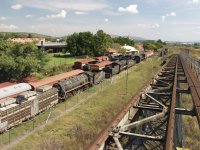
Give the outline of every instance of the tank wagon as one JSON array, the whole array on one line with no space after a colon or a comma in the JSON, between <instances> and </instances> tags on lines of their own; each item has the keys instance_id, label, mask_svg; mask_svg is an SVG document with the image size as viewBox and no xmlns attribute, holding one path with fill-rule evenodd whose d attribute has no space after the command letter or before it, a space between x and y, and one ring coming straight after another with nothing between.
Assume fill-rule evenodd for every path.
<instances>
[{"instance_id":1,"label":"tank wagon","mask_svg":"<svg viewBox=\"0 0 200 150\"><path fill-rule=\"evenodd\" d=\"M3 99L12 95L15 95L21 93L25 91L31 90L33 88L30 84L24 83L21 83L17 84L6 87L0 89L0 99Z\"/></svg>"}]
</instances>

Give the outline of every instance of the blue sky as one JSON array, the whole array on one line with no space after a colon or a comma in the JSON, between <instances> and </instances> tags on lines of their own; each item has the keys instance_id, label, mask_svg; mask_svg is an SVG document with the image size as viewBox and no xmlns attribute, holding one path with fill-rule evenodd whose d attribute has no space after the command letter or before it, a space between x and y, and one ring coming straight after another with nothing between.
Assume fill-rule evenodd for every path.
<instances>
[{"instance_id":1,"label":"blue sky","mask_svg":"<svg viewBox=\"0 0 200 150\"><path fill-rule=\"evenodd\" d=\"M95 33L98 29L102 29L106 32L110 34L132 36L138 36L150 39L159 39L171 41L200 41L200 0L8 0L0 0L0 31L33 32L55 36L61 36L70 34L74 32L90 31Z\"/></svg>"}]
</instances>

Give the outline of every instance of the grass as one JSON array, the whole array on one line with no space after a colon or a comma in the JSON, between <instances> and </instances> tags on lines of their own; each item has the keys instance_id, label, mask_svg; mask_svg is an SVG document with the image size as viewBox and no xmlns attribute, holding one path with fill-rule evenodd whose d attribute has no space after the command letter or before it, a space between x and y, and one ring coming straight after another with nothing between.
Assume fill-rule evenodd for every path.
<instances>
[{"instance_id":1,"label":"grass","mask_svg":"<svg viewBox=\"0 0 200 150\"><path fill-rule=\"evenodd\" d=\"M183 116L183 126L184 132L185 146L186 148L190 148L192 150L200 150L200 133L199 135L200 130L198 124L197 119L194 115L194 117L190 116ZM188 109L192 109L193 105L191 97L191 95L187 94L182 94L181 101L182 99L182 107Z\"/></svg>"},{"instance_id":2,"label":"grass","mask_svg":"<svg viewBox=\"0 0 200 150\"><path fill-rule=\"evenodd\" d=\"M49 54L49 58L50 60L47 65L53 65L66 63L64 64L72 64L76 61L80 59L81 58L76 58L68 54L63 55L65 54L60 54L60 56L54 56L53 54Z\"/></svg>"},{"instance_id":3,"label":"grass","mask_svg":"<svg viewBox=\"0 0 200 150\"><path fill-rule=\"evenodd\" d=\"M45 78L45 77L54 75L65 72L70 71L72 68L73 63L76 61L81 59L82 58L72 56L69 54L61 54L57 53L57 56L54 56L54 54L48 54L49 60L48 62L41 71L33 74L33 76L39 79Z\"/></svg>"},{"instance_id":4,"label":"grass","mask_svg":"<svg viewBox=\"0 0 200 150\"><path fill-rule=\"evenodd\" d=\"M55 107L52 111L51 119L59 114L66 109L65 107L69 108L78 102L80 98L84 98L88 95L98 91L98 94L91 98L83 104L77 109L76 109L50 124L32 134L27 138L12 148L13 149L70 149L74 150L78 149L82 149L93 140L93 139L105 126L122 107L127 103L130 98L144 82L150 78L160 67L161 59L159 58L155 58L150 60L150 59L135 66L129 70L128 87L127 96L125 93L126 72L124 72L117 77L111 84L110 81L106 81L93 88L88 91L82 92L79 96L75 96L65 103L60 104ZM11 131L11 140L15 139L20 137L20 135L29 132L33 126L32 120L16 128ZM35 126L39 125L45 122L45 121L48 116L49 112L47 111L35 119ZM4 140L8 138L8 133L1 135L1 145L5 144L9 141Z\"/></svg>"}]
</instances>

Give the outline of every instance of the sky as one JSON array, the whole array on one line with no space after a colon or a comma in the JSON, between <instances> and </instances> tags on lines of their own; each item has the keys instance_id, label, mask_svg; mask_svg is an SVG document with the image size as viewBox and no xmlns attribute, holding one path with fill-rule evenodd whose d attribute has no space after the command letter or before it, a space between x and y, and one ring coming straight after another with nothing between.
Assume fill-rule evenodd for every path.
<instances>
[{"instance_id":1,"label":"sky","mask_svg":"<svg viewBox=\"0 0 200 150\"><path fill-rule=\"evenodd\" d=\"M100 28L109 34L125 36L137 36L149 39L155 39L153 40L161 39L165 41L182 41L186 42L195 41L200 41L200 0L0 0L0 31L17 32L27 32L44 34L54 36L62 36L71 34L77 32L90 31L94 33Z\"/></svg>"}]
</instances>

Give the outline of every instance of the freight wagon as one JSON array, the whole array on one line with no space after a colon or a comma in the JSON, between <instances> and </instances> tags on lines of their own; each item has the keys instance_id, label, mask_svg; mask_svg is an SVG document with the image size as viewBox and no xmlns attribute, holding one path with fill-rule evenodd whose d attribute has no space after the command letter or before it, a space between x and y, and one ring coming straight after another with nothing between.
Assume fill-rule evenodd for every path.
<instances>
[{"instance_id":1,"label":"freight wagon","mask_svg":"<svg viewBox=\"0 0 200 150\"><path fill-rule=\"evenodd\" d=\"M58 102L58 94L57 89L49 85L46 85L42 87L36 89L36 91L27 91L20 94L15 98L12 98L12 100L10 100L11 104L6 103L8 104L1 105L0 112L0 132L2 132L14 126L23 122L24 121L33 117L39 113L57 104Z\"/></svg>"}]
</instances>

